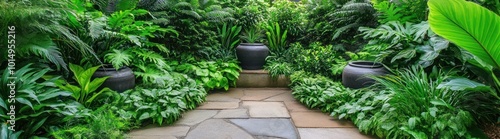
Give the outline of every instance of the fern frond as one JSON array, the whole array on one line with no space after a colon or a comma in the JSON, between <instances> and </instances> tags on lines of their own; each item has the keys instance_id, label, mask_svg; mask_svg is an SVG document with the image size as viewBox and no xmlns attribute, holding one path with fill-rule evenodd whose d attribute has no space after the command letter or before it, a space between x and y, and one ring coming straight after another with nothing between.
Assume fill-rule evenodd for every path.
<instances>
[{"instance_id":1,"label":"fern frond","mask_svg":"<svg viewBox=\"0 0 500 139\"><path fill-rule=\"evenodd\" d=\"M17 38L19 43L18 43L17 47L18 51L17 52L19 56L24 57L28 57L32 54L33 54L49 61L53 63L57 66L58 69L63 68L67 70L66 67L67 67L67 63L63 60L58 48L48 35L38 34L34 33L27 36L20 36Z\"/></svg>"},{"instance_id":2,"label":"fern frond","mask_svg":"<svg viewBox=\"0 0 500 139\"><path fill-rule=\"evenodd\" d=\"M162 67L166 66L166 62L163 56L162 56L156 52L148 50L142 49L132 49L132 52L136 54L137 54L138 58L141 58L142 60L151 62L157 65L158 67Z\"/></svg>"},{"instance_id":3,"label":"fern frond","mask_svg":"<svg viewBox=\"0 0 500 139\"><path fill-rule=\"evenodd\" d=\"M112 64L115 69L118 69L122 67L122 66L126 66L130 65L130 64L132 60L132 56L129 51L124 51L115 49L111 52L106 54L104 58L105 58L105 62L108 62Z\"/></svg>"}]
</instances>

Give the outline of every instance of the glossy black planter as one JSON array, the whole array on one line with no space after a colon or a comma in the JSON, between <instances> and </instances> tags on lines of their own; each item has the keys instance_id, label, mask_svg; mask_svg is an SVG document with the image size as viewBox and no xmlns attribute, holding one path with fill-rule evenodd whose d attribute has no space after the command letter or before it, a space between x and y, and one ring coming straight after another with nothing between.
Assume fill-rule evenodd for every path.
<instances>
[{"instance_id":1,"label":"glossy black planter","mask_svg":"<svg viewBox=\"0 0 500 139\"><path fill-rule=\"evenodd\" d=\"M118 92L122 92L126 90L131 89L135 87L135 77L132 70L131 69L127 67L123 67L117 70L115 68L106 66L100 68L96 71L92 77L96 78L108 76L110 77L102 84L100 88L108 87L109 88Z\"/></svg>"},{"instance_id":2,"label":"glossy black planter","mask_svg":"<svg viewBox=\"0 0 500 139\"><path fill-rule=\"evenodd\" d=\"M243 69L252 70L262 69L265 63L266 58L269 54L269 49L264 44L260 43L241 43L240 45L236 47L236 52L238 60L240 63L240 65Z\"/></svg>"},{"instance_id":3,"label":"glossy black planter","mask_svg":"<svg viewBox=\"0 0 500 139\"><path fill-rule=\"evenodd\" d=\"M372 85L375 81L366 76L371 75L384 75L388 73L387 69L380 63L367 61L352 61L354 62L349 62L349 64L343 69L342 78L342 84L347 87L355 89L366 87Z\"/></svg>"}]
</instances>

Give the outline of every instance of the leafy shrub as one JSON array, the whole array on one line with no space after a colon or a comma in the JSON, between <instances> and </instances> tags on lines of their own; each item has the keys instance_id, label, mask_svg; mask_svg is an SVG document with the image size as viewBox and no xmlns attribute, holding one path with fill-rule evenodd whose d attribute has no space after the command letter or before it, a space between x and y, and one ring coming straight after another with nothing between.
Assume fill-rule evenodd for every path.
<instances>
[{"instance_id":1,"label":"leafy shrub","mask_svg":"<svg viewBox=\"0 0 500 139\"><path fill-rule=\"evenodd\" d=\"M413 65L419 65L425 67L429 67L433 65L440 65L444 67L449 66L453 67L458 63L463 63L456 57L461 55L460 51L454 47L449 47L449 42L446 40L436 35L431 31L429 29L429 24L426 22L422 22L418 24L414 24L409 22L402 24L398 22L389 22L376 28L370 28L362 27L359 29L362 33L364 39L370 39L372 40L368 45L364 47L362 51L371 53L377 57L376 61L381 62L394 68L400 67L404 68Z\"/></svg>"},{"instance_id":2,"label":"leafy shrub","mask_svg":"<svg viewBox=\"0 0 500 139\"><path fill-rule=\"evenodd\" d=\"M309 44L315 42L320 42L324 44L330 44L335 40L332 40L333 36L336 26L329 22L332 21L336 18L333 14L338 7L336 0L311 0L304 3L304 5L307 11L305 17L308 21L305 21L304 29L305 31L302 38L301 36L300 41L303 44Z\"/></svg>"},{"instance_id":3,"label":"leafy shrub","mask_svg":"<svg viewBox=\"0 0 500 139\"><path fill-rule=\"evenodd\" d=\"M408 0L400 1L378 0L374 0L370 2L374 3L373 4L373 7L377 10L379 15L379 19L378 21L383 24L392 21L398 21L402 23L411 22L415 22L426 21L428 12L427 7L427 0Z\"/></svg>"},{"instance_id":4,"label":"leafy shrub","mask_svg":"<svg viewBox=\"0 0 500 139\"><path fill-rule=\"evenodd\" d=\"M281 28L279 23L275 22L271 23L270 21L267 26L266 24L266 29L267 29L266 33L268 44L268 48L269 48L271 53L274 53L274 55L281 53L288 47L286 37L287 39L287 32L288 32L285 28L284 32Z\"/></svg>"},{"instance_id":5,"label":"leafy shrub","mask_svg":"<svg viewBox=\"0 0 500 139\"><path fill-rule=\"evenodd\" d=\"M271 6L268 10L268 14L269 18L268 19L268 23L279 23L282 29L283 30L287 30L287 37L286 41L289 42L295 42L299 40L302 36L302 34L306 34L303 32L305 31L304 27L303 22L305 19L305 14L307 10L306 10L304 5L299 3L287 0L277 0L272 2Z\"/></svg>"},{"instance_id":6,"label":"leafy shrub","mask_svg":"<svg viewBox=\"0 0 500 139\"><path fill-rule=\"evenodd\" d=\"M1 70L0 81L2 85L0 88L1 93L0 96L0 122L6 123L8 127L16 131L10 135L18 135L19 138L43 137L47 132L49 127L64 122L63 117L78 117L80 113L74 113L75 110L83 107L81 104L77 103L70 99L71 94L62 90L55 86L56 82L60 77L53 77L48 75L47 72L51 69L45 68L37 68L31 64L29 64L15 70L15 73L11 73L9 69ZM3 135L7 132L2 132L2 137ZM10 116L15 114L15 117Z\"/></svg>"},{"instance_id":7,"label":"leafy shrub","mask_svg":"<svg viewBox=\"0 0 500 139\"><path fill-rule=\"evenodd\" d=\"M265 66L264 67L265 70L269 71L269 75L271 75L271 77L276 78L281 75L290 76L294 71L293 67L290 63L286 62L267 62Z\"/></svg>"},{"instance_id":8,"label":"leafy shrub","mask_svg":"<svg viewBox=\"0 0 500 139\"><path fill-rule=\"evenodd\" d=\"M292 82L292 88L293 92L292 93L296 99L310 108L316 108L320 109L324 112L332 112L336 108L341 105L351 100L352 98L350 90L345 88L340 82L335 82L323 76L319 75L305 77L302 75L296 75L299 74L305 74L302 72L297 72L292 74L291 78Z\"/></svg>"},{"instance_id":9,"label":"leafy shrub","mask_svg":"<svg viewBox=\"0 0 500 139\"><path fill-rule=\"evenodd\" d=\"M289 51L293 51L292 56L295 60L291 63L295 66L294 68L298 70L303 70L308 72L315 73L325 76L330 77L337 77L341 74L338 71L332 72L332 68L334 69L338 68L334 65L345 63L345 59L343 59L338 51L338 49L331 45L324 46L317 42L311 44L307 47L303 47L303 46L297 43L291 45L291 47ZM344 66L346 65L341 65Z\"/></svg>"},{"instance_id":10,"label":"leafy shrub","mask_svg":"<svg viewBox=\"0 0 500 139\"><path fill-rule=\"evenodd\" d=\"M77 124L73 125L66 126L61 129L54 129L51 133L55 139L60 139L80 138L97 139L121 139L125 138L125 134L122 130L128 130L130 125L128 119L124 119L118 116L111 110L109 105L104 105L91 113L91 115L84 118L79 119L75 119Z\"/></svg>"},{"instance_id":11,"label":"leafy shrub","mask_svg":"<svg viewBox=\"0 0 500 139\"><path fill-rule=\"evenodd\" d=\"M332 13L335 18L329 22L336 27L335 31L331 39L337 39L354 40L353 36L359 35L358 28L363 26L366 27L373 27L377 25L376 21L375 10L371 4L366 0L351 0L343 4L342 4L340 8L336 9L334 13Z\"/></svg>"},{"instance_id":12,"label":"leafy shrub","mask_svg":"<svg viewBox=\"0 0 500 139\"><path fill-rule=\"evenodd\" d=\"M488 105L479 106L485 108L471 109L469 108L477 106L477 102L484 101L484 93L478 93L474 91L455 91L448 88L443 88L437 87L454 73L434 70L429 75L421 68L412 67L414 68L396 72L395 75L390 75L379 77L374 77L379 83L382 90L377 90L362 96L358 101L345 104L335 111L332 115L352 119L361 131L375 134L380 137L393 138L470 138L472 135L469 129L474 128L475 121L473 115L481 113L491 113L491 110L486 107L494 107L499 104L491 103ZM494 97L485 97L491 99L487 102L494 102ZM498 110L493 110L493 113L498 113ZM479 109L484 111L481 112L475 111Z\"/></svg>"},{"instance_id":13,"label":"leafy shrub","mask_svg":"<svg viewBox=\"0 0 500 139\"><path fill-rule=\"evenodd\" d=\"M267 14L269 5L263 1L259 0L247 0L244 5L240 6L237 6L237 11L235 15L236 23L241 26L244 27L249 27L258 26L260 22L265 21L263 20L267 19ZM240 0L240 2L246 1L244 0ZM233 2L235 1L231 2L229 3L235 3ZM249 28L244 28L247 29Z\"/></svg>"},{"instance_id":14,"label":"leafy shrub","mask_svg":"<svg viewBox=\"0 0 500 139\"><path fill-rule=\"evenodd\" d=\"M184 63L177 66L175 70L179 72L184 73L191 77L195 79L198 84L203 84L204 88L208 90L217 89L223 89L228 90L230 86L235 86L237 80L239 76L239 71L241 71L241 67L239 67L236 63L232 62L212 61L203 61L190 64L192 63Z\"/></svg>"},{"instance_id":15,"label":"leafy shrub","mask_svg":"<svg viewBox=\"0 0 500 139\"><path fill-rule=\"evenodd\" d=\"M173 29L179 32L183 32L178 37L171 34L166 34L162 40L158 39L154 41L164 44L169 44L166 46L173 50L183 52L190 52L198 55L197 51L205 47L217 46L219 43L217 40L216 26L221 25L226 22L234 21L233 16L235 12L234 9L221 6L219 1L211 0L204 1L192 0L171 1L155 0L148 0L140 3L138 7L148 10L156 18L152 18L151 21L164 27L170 26L174 27Z\"/></svg>"},{"instance_id":16,"label":"leafy shrub","mask_svg":"<svg viewBox=\"0 0 500 139\"><path fill-rule=\"evenodd\" d=\"M86 107L90 107L93 103L92 102L97 99L101 98L106 95L113 95L113 91L106 87L100 90L97 89L105 82L108 77L104 77L92 79L94 72L100 67L98 66L87 69L84 69L83 67L76 65L70 63L69 68L73 72L74 80L79 84L76 86L71 84L64 81L56 84L63 90L70 92L72 97L78 102L86 106Z\"/></svg>"},{"instance_id":17,"label":"leafy shrub","mask_svg":"<svg viewBox=\"0 0 500 139\"><path fill-rule=\"evenodd\" d=\"M144 80L153 80L148 82L148 84L144 84L131 90L128 90L120 94L122 97L122 102L116 109L122 118L123 117L130 118L136 121L136 123L147 122L152 121L153 123L164 124L171 124L177 120L180 116L181 112L195 108L205 100L206 92L196 81L183 74L172 72L165 72L162 74L157 74L152 78L147 78Z\"/></svg>"},{"instance_id":18,"label":"leafy shrub","mask_svg":"<svg viewBox=\"0 0 500 139\"><path fill-rule=\"evenodd\" d=\"M241 26L224 23L222 27L223 28L218 28L218 33L220 36L220 42L222 45L221 49L233 50L240 42L239 36L241 31Z\"/></svg>"},{"instance_id":19,"label":"leafy shrub","mask_svg":"<svg viewBox=\"0 0 500 139\"><path fill-rule=\"evenodd\" d=\"M92 58L94 54L90 46L86 44L69 29L65 22L70 20L69 15L77 14L74 10L70 9L72 3L68 1L40 0L36 1L4 1L0 2L0 11L2 23L0 26L0 30L2 33L0 42L3 46L7 44L8 38L15 40L16 60L21 61L25 60L37 63L51 63L56 65L57 69L63 68L66 70L67 62L63 59L61 51L67 49L73 50L77 55L81 55ZM8 58L8 47L0 47L0 65L5 64ZM9 34L11 35L15 34L15 36L8 37ZM6 33L10 30L14 33Z\"/></svg>"}]
</instances>

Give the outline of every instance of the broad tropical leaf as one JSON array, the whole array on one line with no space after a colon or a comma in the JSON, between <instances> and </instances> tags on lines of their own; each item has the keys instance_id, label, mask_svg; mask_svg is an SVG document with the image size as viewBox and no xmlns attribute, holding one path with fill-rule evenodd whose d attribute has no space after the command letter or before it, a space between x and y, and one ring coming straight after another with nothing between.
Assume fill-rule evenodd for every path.
<instances>
[{"instance_id":1,"label":"broad tropical leaf","mask_svg":"<svg viewBox=\"0 0 500 139\"><path fill-rule=\"evenodd\" d=\"M429 0L428 4L430 9L429 22L431 29L437 34L447 39L475 55L487 63L492 65L500 69L500 17L494 13L472 2L468 2L464 0Z\"/></svg>"},{"instance_id":2,"label":"broad tropical leaf","mask_svg":"<svg viewBox=\"0 0 500 139\"><path fill-rule=\"evenodd\" d=\"M460 91L464 90L477 91L489 91L491 88L489 86L473 81L466 78L455 78L457 79L453 79L447 82L444 82L438 85L437 87L438 89L443 88L449 88L452 90L456 90Z\"/></svg>"}]
</instances>

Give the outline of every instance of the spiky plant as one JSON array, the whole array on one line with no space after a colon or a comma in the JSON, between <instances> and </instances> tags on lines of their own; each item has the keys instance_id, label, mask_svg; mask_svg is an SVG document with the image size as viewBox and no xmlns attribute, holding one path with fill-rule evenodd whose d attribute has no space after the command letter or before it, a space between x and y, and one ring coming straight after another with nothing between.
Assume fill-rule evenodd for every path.
<instances>
[{"instance_id":1,"label":"spiky plant","mask_svg":"<svg viewBox=\"0 0 500 139\"><path fill-rule=\"evenodd\" d=\"M19 60L22 59L42 59L42 61L53 63L59 68L61 67L66 68L66 63L61 56L60 49L71 49L76 51L81 55L88 57L93 57L95 56L91 48L70 31L70 29L61 23L71 19L67 18L77 14L74 10L70 9L71 3L69 0L39 0L35 1L0 1L0 22L0 31L2 32L0 35L0 44L7 44L8 40L15 40L15 58ZM0 65L7 60L8 52L7 47L0 47ZM7 27L14 27L11 34L16 36L11 39L7 39L9 28ZM36 63L40 61L32 61ZM40 57L38 58L31 58L33 57Z\"/></svg>"}]
</instances>

